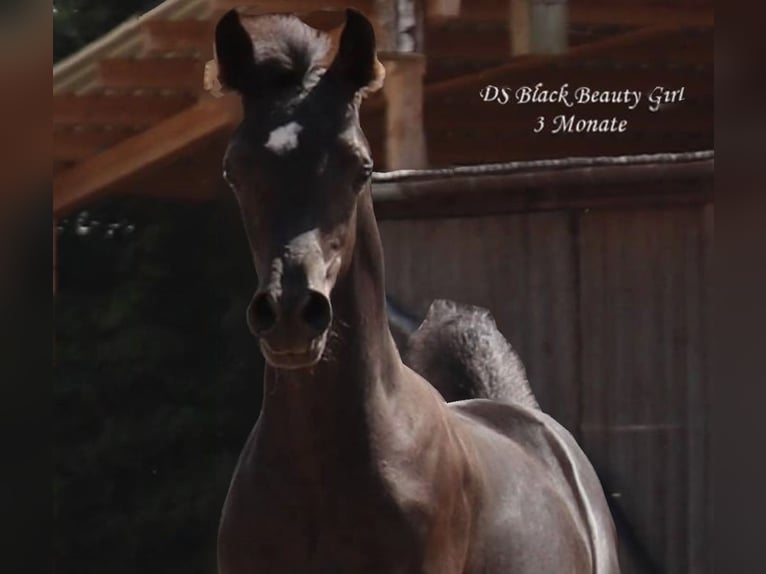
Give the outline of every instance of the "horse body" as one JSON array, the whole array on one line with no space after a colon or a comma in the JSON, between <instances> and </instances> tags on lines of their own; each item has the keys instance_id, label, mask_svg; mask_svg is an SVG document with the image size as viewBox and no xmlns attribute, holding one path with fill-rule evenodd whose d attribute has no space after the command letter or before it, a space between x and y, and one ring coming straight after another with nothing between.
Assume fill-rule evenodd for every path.
<instances>
[{"instance_id":1,"label":"horse body","mask_svg":"<svg viewBox=\"0 0 766 574\"><path fill-rule=\"evenodd\" d=\"M618 573L614 530L608 507L599 482L589 462L569 433L548 415L522 406L481 399L451 403L451 408L465 418L472 434L481 472L487 477L484 501L503 501L486 508L475 539L488 541L482 548L482 562L480 568L465 570L471 574L486 573Z\"/></svg>"},{"instance_id":2,"label":"horse body","mask_svg":"<svg viewBox=\"0 0 766 574\"><path fill-rule=\"evenodd\" d=\"M409 370L396 385L396 397L385 397L391 415L374 423L378 431L335 439L330 443L303 441L303 456L264 431L264 418L259 421L247 442L224 509L220 531L222 574L268 573L473 574L551 574L574 573L612 574L618 572L609 512L598 481L587 460L566 431L545 414L521 406L480 399L445 404L418 375ZM425 421L413 432L412 420Z\"/></svg>"},{"instance_id":3,"label":"horse body","mask_svg":"<svg viewBox=\"0 0 766 574\"><path fill-rule=\"evenodd\" d=\"M567 432L539 410L529 392L514 385L506 396L493 368L478 377L483 398L448 404L435 387L403 363L389 330L386 312L382 247L372 206L369 150L358 123L359 94L380 84L371 24L360 14L350 11L335 58L324 74L315 69L326 50L298 20L267 16L247 25L234 11L223 17L215 33L220 84L242 94L246 117L227 150L226 173L240 203L260 283L248 312L248 322L267 361L262 409L237 465L222 513L218 542L219 574L617 574L613 531L601 488L585 456Z\"/></svg>"}]
</instances>

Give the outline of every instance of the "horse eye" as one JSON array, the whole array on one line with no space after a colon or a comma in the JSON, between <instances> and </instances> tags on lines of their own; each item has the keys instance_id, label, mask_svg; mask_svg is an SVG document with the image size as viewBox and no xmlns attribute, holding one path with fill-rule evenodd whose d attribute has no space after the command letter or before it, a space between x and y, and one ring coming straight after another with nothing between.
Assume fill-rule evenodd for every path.
<instances>
[{"instance_id":1,"label":"horse eye","mask_svg":"<svg viewBox=\"0 0 766 574\"><path fill-rule=\"evenodd\" d=\"M369 163L362 166L362 167L358 175L357 186L360 187L369 181L372 175L373 171L373 164Z\"/></svg>"},{"instance_id":2,"label":"horse eye","mask_svg":"<svg viewBox=\"0 0 766 574\"><path fill-rule=\"evenodd\" d=\"M226 182L231 189L236 189L236 187L234 179L231 173L228 169L224 169L223 174L223 178L225 182Z\"/></svg>"}]
</instances>

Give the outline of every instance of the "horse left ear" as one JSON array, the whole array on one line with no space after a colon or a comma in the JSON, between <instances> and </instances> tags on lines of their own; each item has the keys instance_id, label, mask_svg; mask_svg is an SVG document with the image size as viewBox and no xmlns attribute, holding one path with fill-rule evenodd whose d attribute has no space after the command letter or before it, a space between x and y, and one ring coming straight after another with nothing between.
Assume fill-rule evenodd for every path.
<instances>
[{"instance_id":1,"label":"horse left ear","mask_svg":"<svg viewBox=\"0 0 766 574\"><path fill-rule=\"evenodd\" d=\"M337 53L329 70L350 82L356 91L364 89L368 92L376 91L382 87L385 74L385 69L377 58L375 33L372 24L361 12L353 9L346 9L346 22L342 32Z\"/></svg>"},{"instance_id":2,"label":"horse left ear","mask_svg":"<svg viewBox=\"0 0 766 574\"><path fill-rule=\"evenodd\" d=\"M205 87L214 95L219 95L227 91L236 91L243 95L247 92L252 90L255 82L255 58L253 44L250 35L244 26L237 10L233 8L223 16L218 23L215 30L215 59L206 65L205 74Z\"/></svg>"}]
</instances>

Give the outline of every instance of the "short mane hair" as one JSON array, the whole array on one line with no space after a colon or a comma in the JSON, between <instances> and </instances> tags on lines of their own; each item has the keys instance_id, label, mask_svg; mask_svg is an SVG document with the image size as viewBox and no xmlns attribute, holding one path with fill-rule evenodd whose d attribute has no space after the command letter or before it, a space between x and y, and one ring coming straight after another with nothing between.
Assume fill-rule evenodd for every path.
<instances>
[{"instance_id":1,"label":"short mane hair","mask_svg":"<svg viewBox=\"0 0 766 574\"><path fill-rule=\"evenodd\" d=\"M331 40L327 34L311 27L295 16L278 14L262 15L252 15L242 14L241 23L252 39L256 68L264 81L270 84L275 84L282 88L289 87L307 87L312 84L325 68Z\"/></svg>"}]
</instances>

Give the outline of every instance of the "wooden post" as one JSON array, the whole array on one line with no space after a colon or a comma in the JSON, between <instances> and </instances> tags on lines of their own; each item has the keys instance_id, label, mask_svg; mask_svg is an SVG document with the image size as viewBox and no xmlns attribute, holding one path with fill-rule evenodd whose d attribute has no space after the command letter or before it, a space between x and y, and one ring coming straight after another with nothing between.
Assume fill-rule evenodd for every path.
<instances>
[{"instance_id":1,"label":"wooden post","mask_svg":"<svg viewBox=\"0 0 766 574\"><path fill-rule=\"evenodd\" d=\"M531 23L532 54L561 54L567 51L568 44L568 33L569 23L568 4L567 0L532 0Z\"/></svg>"},{"instance_id":2,"label":"wooden post","mask_svg":"<svg viewBox=\"0 0 766 574\"><path fill-rule=\"evenodd\" d=\"M386 146L387 170L427 168L426 143L423 120L423 83L426 61L424 55L417 53L391 55L383 58L386 71L386 77L383 89L386 103Z\"/></svg>"},{"instance_id":3,"label":"wooden post","mask_svg":"<svg viewBox=\"0 0 766 574\"><path fill-rule=\"evenodd\" d=\"M397 16L396 3L389 0L375 0L374 5L375 14L371 19L375 29L376 39L376 47L379 52L391 52L396 50L397 20Z\"/></svg>"},{"instance_id":4,"label":"wooden post","mask_svg":"<svg viewBox=\"0 0 766 574\"><path fill-rule=\"evenodd\" d=\"M528 54L560 54L566 52L568 45L568 29L569 21L567 0L510 0L509 13L510 23L511 55L516 56Z\"/></svg>"},{"instance_id":5,"label":"wooden post","mask_svg":"<svg viewBox=\"0 0 766 574\"><path fill-rule=\"evenodd\" d=\"M511 51L511 56L519 56L531 53L531 31L530 33L531 21L530 8L531 0L510 0L509 11L509 16L510 20L509 25L510 29Z\"/></svg>"}]
</instances>

